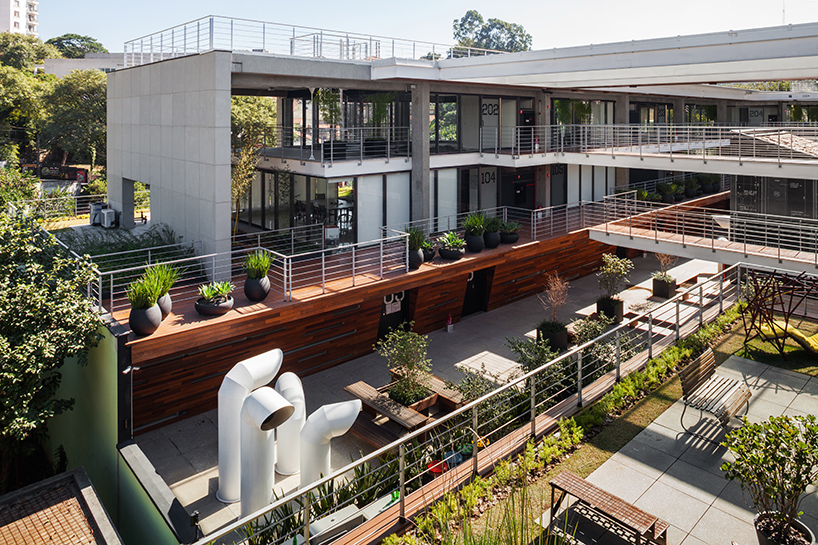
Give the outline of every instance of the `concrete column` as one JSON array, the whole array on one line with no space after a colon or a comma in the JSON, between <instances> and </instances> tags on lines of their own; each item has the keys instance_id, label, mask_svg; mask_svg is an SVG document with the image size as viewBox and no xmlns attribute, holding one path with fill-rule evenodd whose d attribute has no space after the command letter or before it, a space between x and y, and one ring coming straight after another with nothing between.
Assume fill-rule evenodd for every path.
<instances>
[{"instance_id":1,"label":"concrete column","mask_svg":"<svg viewBox=\"0 0 818 545\"><path fill-rule=\"evenodd\" d=\"M629 95L625 94L617 97L615 100L614 111L614 122L617 124L627 124L629 121Z\"/></svg>"},{"instance_id":2,"label":"concrete column","mask_svg":"<svg viewBox=\"0 0 818 545\"><path fill-rule=\"evenodd\" d=\"M684 97L680 98L676 98L672 100L673 108L673 124L681 125L685 123L685 98Z\"/></svg>"},{"instance_id":3,"label":"concrete column","mask_svg":"<svg viewBox=\"0 0 818 545\"><path fill-rule=\"evenodd\" d=\"M615 184L616 187L626 187L629 183L629 169L617 167L616 169Z\"/></svg>"},{"instance_id":4,"label":"concrete column","mask_svg":"<svg viewBox=\"0 0 818 545\"><path fill-rule=\"evenodd\" d=\"M288 98L280 98L277 100L278 106L278 118L277 122L281 127L282 134L281 139L277 141L277 146L291 146L293 141L293 135L292 131L293 123L293 100Z\"/></svg>"},{"instance_id":5,"label":"concrete column","mask_svg":"<svg viewBox=\"0 0 818 545\"><path fill-rule=\"evenodd\" d=\"M411 119L412 141L411 217L412 221L428 218L431 205L431 196L429 162L430 152L429 140L430 136L428 115L430 99L430 85L426 82L420 82L413 85L411 89Z\"/></svg>"},{"instance_id":6,"label":"concrete column","mask_svg":"<svg viewBox=\"0 0 818 545\"><path fill-rule=\"evenodd\" d=\"M717 104L717 123L722 123L724 124L729 123L728 114L728 109L726 101L718 101Z\"/></svg>"}]
</instances>

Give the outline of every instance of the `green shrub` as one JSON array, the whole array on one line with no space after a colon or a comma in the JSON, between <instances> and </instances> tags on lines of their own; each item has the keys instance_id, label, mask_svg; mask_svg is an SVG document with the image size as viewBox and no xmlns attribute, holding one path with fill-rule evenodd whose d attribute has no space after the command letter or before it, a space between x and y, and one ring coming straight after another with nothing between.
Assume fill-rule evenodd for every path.
<instances>
[{"instance_id":1,"label":"green shrub","mask_svg":"<svg viewBox=\"0 0 818 545\"><path fill-rule=\"evenodd\" d=\"M463 226L467 235L474 236L481 236L485 231L485 227L486 217L481 213L472 213L467 216L463 222Z\"/></svg>"},{"instance_id":2,"label":"green shrub","mask_svg":"<svg viewBox=\"0 0 818 545\"><path fill-rule=\"evenodd\" d=\"M465 245L465 241L460 235L453 231L449 231L443 235L438 238L438 242L440 243L442 247L447 249L456 250L463 248Z\"/></svg>"},{"instance_id":3,"label":"green shrub","mask_svg":"<svg viewBox=\"0 0 818 545\"><path fill-rule=\"evenodd\" d=\"M408 235L408 247L409 251L416 251L422 248L425 240L425 235L421 229L415 228L409 228L405 231Z\"/></svg>"},{"instance_id":4,"label":"green shrub","mask_svg":"<svg viewBox=\"0 0 818 545\"><path fill-rule=\"evenodd\" d=\"M223 282L214 282L202 285L198 289L200 297L204 299L209 303L216 304L226 301L235 286L231 282L225 281Z\"/></svg>"},{"instance_id":5,"label":"green shrub","mask_svg":"<svg viewBox=\"0 0 818 545\"><path fill-rule=\"evenodd\" d=\"M501 219L497 217L489 217L485 219L484 226L485 231L493 233L501 230L503 223Z\"/></svg>"},{"instance_id":6,"label":"green shrub","mask_svg":"<svg viewBox=\"0 0 818 545\"><path fill-rule=\"evenodd\" d=\"M512 221L510 222L506 222L502 224L501 231L503 233L516 233L519 231L520 227L519 223Z\"/></svg>"},{"instance_id":7,"label":"green shrub","mask_svg":"<svg viewBox=\"0 0 818 545\"><path fill-rule=\"evenodd\" d=\"M268 252L262 250L258 250L248 254L245 258L243 268L249 279L260 279L266 277L269 271L272 261Z\"/></svg>"},{"instance_id":8,"label":"green shrub","mask_svg":"<svg viewBox=\"0 0 818 545\"><path fill-rule=\"evenodd\" d=\"M179 270L171 265L163 264L157 264L146 269L144 276L145 280L156 288L157 292L160 296L167 294L173 285L178 279L180 275Z\"/></svg>"},{"instance_id":9,"label":"green shrub","mask_svg":"<svg viewBox=\"0 0 818 545\"><path fill-rule=\"evenodd\" d=\"M132 282L127 291L127 297L133 309L147 309L155 305L158 298L157 287L154 282L147 281L142 277Z\"/></svg>"}]
</instances>

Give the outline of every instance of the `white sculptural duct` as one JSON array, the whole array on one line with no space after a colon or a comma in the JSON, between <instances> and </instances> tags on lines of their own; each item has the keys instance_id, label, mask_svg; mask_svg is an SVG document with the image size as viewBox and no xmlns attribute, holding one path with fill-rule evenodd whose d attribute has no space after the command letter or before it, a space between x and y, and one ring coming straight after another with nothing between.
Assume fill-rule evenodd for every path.
<instances>
[{"instance_id":1,"label":"white sculptural duct","mask_svg":"<svg viewBox=\"0 0 818 545\"><path fill-rule=\"evenodd\" d=\"M321 477L330 475L331 470L331 449L330 440L334 437L338 437L346 433L354 423L361 409L361 400L353 400L321 406L308 417L301 432L301 464L300 487L304 488Z\"/></svg>"},{"instance_id":2,"label":"white sculptural duct","mask_svg":"<svg viewBox=\"0 0 818 545\"><path fill-rule=\"evenodd\" d=\"M276 430L277 446L276 471L282 475L294 475L300 471L300 434L306 419L306 408L304 390L301 382L297 375L291 372L282 374L278 379L275 386L276 391L285 399L294 406L294 414Z\"/></svg>"},{"instance_id":3,"label":"white sculptural duct","mask_svg":"<svg viewBox=\"0 0 818 545\"><path fill-rule=\"evenodd\" d=\"M241 462L240 439L240 413L245 399L250 392L271 382L280 369L283 359L283 352L278 348L239 362L226 374L218 393L218 444L219 488L215 497L224 504L240 501L240 480Z\"/></svg>"},{"instance_id":4,"label":"white sculptural duct","mask_svg":"<svg viewBox=\"0 0 818 545\"><path fill-rule=\"evenodd\" d=\"M273 430L293 415L294 407L271 387L266 386L257 389L246 397L241 412L240 438L241 446L241 481L240 485L241 503L241 516L245 517L265 507L271 502L273 488L275 484L275 446Z\"/></svg>"}]
</instances>

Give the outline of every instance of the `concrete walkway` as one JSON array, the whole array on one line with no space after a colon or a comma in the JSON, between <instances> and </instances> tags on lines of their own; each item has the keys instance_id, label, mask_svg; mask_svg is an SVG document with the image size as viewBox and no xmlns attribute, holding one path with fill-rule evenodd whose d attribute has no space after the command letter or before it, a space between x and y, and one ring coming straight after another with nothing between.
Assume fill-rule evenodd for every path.
<instances>
[{"instance_id":1,"label":"concrete walkway","mask_svg":"<svg viewBox=\"0 0 818 545\"><path fill-rule=\"evenodd\" d=\"M136 437L138 444L177 498L188 511L199 510L202 530L209 533L235 520L240 512L239 504L222 505L214 496L218 488L217 413L213 410ZM531 297L487 313L481 312L465 317L449 334L442 328L429 334L428 356L431 360L434 374L448 381L459 382L465 377L460 369L465 367L479 371L483 364L495 375L510 375L516 368L515 357L506 344L507 337L531 336L536 327L547 315L537 297ZM352 399L342 388L361 379L374 386L387 384L390 378L384 357L372 353L303 379L308 414L325 404ZM650 297L651 272L659 269L655 257L636 258L630 286L620 296L626 303L626 314L639 315L664 301ZM595 312L595 301L600 295L595 274L571 281L568 301L558 318L566 322L586 317ZM332 440L332 469L337 470L373 450L370 446L348 434ZM670 272L681 282L702 274L716 273L716 264L707 262L681 260ZM295 489L299 483L299 476L277 476L276 490L281 495Z\"/></svg>"},{"instance_id":2,"label":"concrete walkway","mask_svg":"<svg viewBox=\"0 0 818 545\"><path fill-rule=\"evenodd\" d=\"M683 429L680 422L684 404L678 401L588 477L588 481L669 523L668 540L669 545L729 545L731 540L740 545L753 545L757 539L752 523L755 513L743 496L739 484L727 481L721 469L722 462L733 459L727 449L719 444L729 430L742 424L736 417L726 429L706 415L702 420L698 410L688 410L684 416L685 426L705 438L697 438ZM752 395L747 418L755 423L771 416L815 414L818 404L818 379L733 356L718 368L717 373L723 376L742 380L750 387ZM622 538L587 520L576 517L569 524L569 530L578 524L576 536L582 544L623 544ZM802 504L803 520L811 529L818 529L818 488L812 486Z\"/></svg>"}]
</instances>

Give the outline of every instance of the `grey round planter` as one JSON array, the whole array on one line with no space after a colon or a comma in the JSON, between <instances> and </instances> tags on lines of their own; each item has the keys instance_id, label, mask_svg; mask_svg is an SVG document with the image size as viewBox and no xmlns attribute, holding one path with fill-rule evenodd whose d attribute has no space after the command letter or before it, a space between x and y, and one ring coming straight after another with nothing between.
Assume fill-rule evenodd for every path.
<instances>
[{"instance_id":1,"label":"grey round planter","mask_svg":"<svg viewBox=\"0 0 818 545\"><path fill-rule=\"evenodd\" d=\"M478 253L482 251L485 246L484 239L482 235L472 235L466 234L465 237L466 247L470 253Z\"/></svg>"},{"instance_id":2,"label":"grey round planter","mask_svg":"<svg viewBox=\"0 0 818 545\"><path fill-rule=\"evenodd\" d=\"M519 239L519 233L515 232L511 233L504 233L500 232L501 244L511 244L516 243Z\"/></svg>"},{"instance_id":3,"label":"grey round planter","mask_svg":"<svg viewBox=\"0 0 818 545\"><path fill-rule=\"evenodd\" d=\"M461 258L465 253L464 248L456 249L442 248L438 250L441 259L448 260L457 260Z\"/></svg>"},{"instance_id":4,"label":"grey round planter","mask_svg":"<svg viewBox=\"0 0 818 545\"><path fill-rule=\"evenodd\" d=\"M234 301L233 297L228 297L225 301L218 303L212 303L203 298L200 298L194 303L195 309L200 315L207 316L215 316L224 315L232 309Z\"/></svg>"},{"instance_id":5,"label":"grey round planter","mask_svg":"<svg viewBox=\"0 0 818 545\"><path fill-rule=\"evenodd\" d=\"M170 313L172 309L172 301L171 297L169 293L166 293L158 298L157 303L160 309L161 313L161 319L164 320Z\"/></svg>"},{"instance_id":6,"label":"grey round planter","mask_svg":"<svg viewBox=\"0 0 818 545\"><path fill-rule=\"evenodd\" d=\"M259 279L246 278L244 285L244 291L245 295L250 301L257 302L263 301L269 293L270 289L270 282L268 276L263 277Z\"/></svg>"},{"instance_id":7,"label":"grey round planter","mask_svg":"<svg viewBox=\"0 0 818 545\"><path fill-rule=\"evenodd\" d=\"M132 331L137 335L146 336L155 332L161 323L162 319L162 313L158 304L155 304L147 309L131 309L129 316L129 325Z\"/></svg>"},{"instance_id":8,"label":"grey round planter","mask_svg":"<svg viewBox=\"0 0 818 545\"><path fill-rule=\"evenodd\" d=\"M484 240L485 248L491 249L496 248L500 245L501 241L501 237L499 232L485 232L483 236Z\"/></svg>"},{"instance_id":9,"label":"grey round planter","mask_svg":"<svg viewBox=\"0 0 818 545\"><path fill-rule=\"evenodd\" d=\"M408 250L408 262L410 270L417 270L424 261L424 255L421 249L415 250Z\"/></svg>"}]
</instances>

